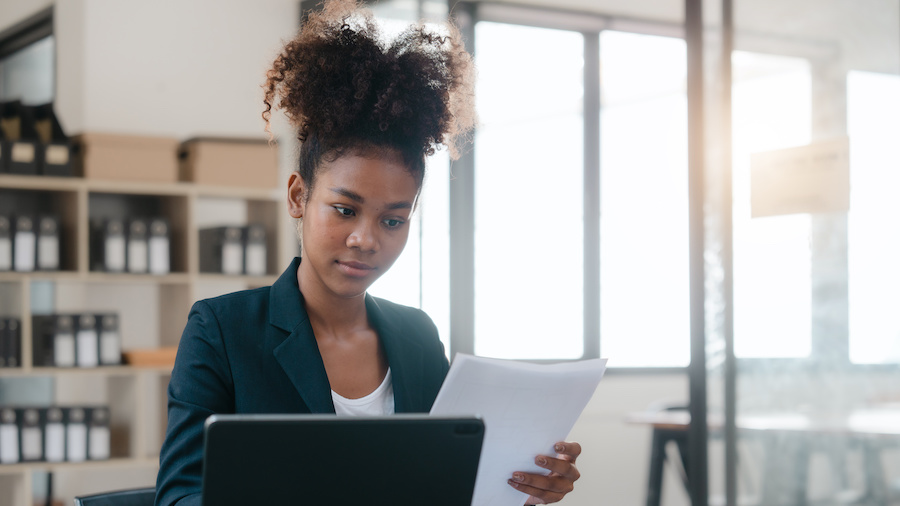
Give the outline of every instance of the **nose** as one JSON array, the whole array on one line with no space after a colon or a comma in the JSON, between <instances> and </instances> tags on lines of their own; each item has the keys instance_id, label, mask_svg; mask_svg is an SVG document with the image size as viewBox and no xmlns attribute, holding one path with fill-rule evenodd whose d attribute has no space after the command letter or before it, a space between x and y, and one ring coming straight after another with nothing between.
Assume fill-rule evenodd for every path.
<instances>
[{"instance_id":1,"label":"nose","mask_svg":"<svg viewBox=\"0 0 900 506\"><path fill-rule=\"evenodd\" d=\"M368 223L363 220L359 220L347 238L346 242L347 248L357 249L363 252L375 252L379 250L378 231L377 224Z\"/></svg>"}]
</instances>

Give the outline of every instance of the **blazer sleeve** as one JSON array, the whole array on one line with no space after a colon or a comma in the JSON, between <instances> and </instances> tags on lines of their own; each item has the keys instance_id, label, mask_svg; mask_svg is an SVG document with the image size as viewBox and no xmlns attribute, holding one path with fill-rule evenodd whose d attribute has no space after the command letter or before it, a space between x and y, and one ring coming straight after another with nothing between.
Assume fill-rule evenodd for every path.
<instances>
[{"instance_id":1,"label":"blazer sleeve","mask_svg":"<svg viewBox=\"0 0 900 506\"><path fill-rule=\"evenodd\" d=\"M160 465L157 481L156 506L178 506L200 505L202 472L203 430L206 418L212 414L234 412L234 387L220 323L213 309L207 301L201 301L194 304L179 344L175 363L168 388L168 421L165 439L160 454Z\"/></svg>"}]
</instances>

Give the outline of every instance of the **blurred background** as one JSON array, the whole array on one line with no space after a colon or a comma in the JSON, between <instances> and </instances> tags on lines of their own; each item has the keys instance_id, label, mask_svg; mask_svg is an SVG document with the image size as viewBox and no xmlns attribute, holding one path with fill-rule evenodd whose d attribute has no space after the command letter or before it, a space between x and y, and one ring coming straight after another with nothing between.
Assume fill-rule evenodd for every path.
<instances>
[{"instance_id":1,"label":"blurred background","mask_svg":"<svg viewBox=\"0 0 900 506\"><path fill-rule=\"evenodd\" d=\"M900 150L900 0L527 0L482 2L382 0L371 6L389 34L416 20L456 20L476 58L479 123L471 150L452 164L444 150L431 158L422 201L406 251L369 293L423 309L435 320L448 352L550 362L608 357L608 373L570 436L586 449L578 464L583 476L563 505L900 504ZM51 103L66 134L93 132L186 139L205 136L264 139L261 86L267 67L315 2L291 0L158 0L5 0L0 7L0 102ZM0 504L44 503L49 485L56 500L103 490L153 484L164 415L165 370L128 377L123 386L99 374L71 379L57 372L0 370L0 405L44 405L99 391L88 400L110 403L137 387L152 424L131 429L143 455L126 454L114 465L0 464ZM64 308L71 298L101 299L126 315L134 313L121 290L138 290L130 302L161 299L170 284L32 276L0 272L0 317ZM177 342L187 309L148 324L153 330L135 348ZM293 166L297 141L281 117L272 125L278 143L279 189ZM214 224L221 214L247 214L246 204L208 199L193 212L194 225ZM265 282L199 279L182 302ZM276 223L278 261L269 274L278 274L297 250L292 223ZM32 186L0 173L0 200Z\"/></svg>"}]
</instances>

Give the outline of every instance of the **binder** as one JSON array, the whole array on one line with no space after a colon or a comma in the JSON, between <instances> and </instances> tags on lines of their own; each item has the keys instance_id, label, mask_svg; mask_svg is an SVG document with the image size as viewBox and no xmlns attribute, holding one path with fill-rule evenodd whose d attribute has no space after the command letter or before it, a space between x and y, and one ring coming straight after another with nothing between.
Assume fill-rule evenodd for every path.
<instances>
[{"instance_id":1,"label":"binder","mask_svg":"<svg viewBox=\"0 0 900 506\"><path fill-rule=\"evenodd\" d=\"M147 223L139 219L134 219L129 222L128 226L126 260L128 273L144 273L148 272L148 238Z\"/></svg>"},{"instance_id":2,"label":"binder","mask_svg":"<svg viewBox=\"0 0 900 506\"><path fill-rule=\"evenodd\" d=\"M0 151L2 155L0 159L0 172L6 172L16 174L37 174L39 150L39 144L34 127L34 120L31 108L23 105L19 100L0 104Z\"/></svg>"},{"instance_id":3,"label":"binder","mask_svg":"<svg viewBox=\"0 0 900 506\"><path fill-rule=\"evenodd\" d=\"M54 112L52 102L32 107L34 120L34 127L40 141L40 154L39 158L40 164L38 172L42 175L64 177L74 176L73 163L73 157L74 145L64 133Z\"/></svg>"},{"instance_id":4,"label":"binder","mask_svg":"<svg viewBox=\"0 0 900 506\"><path fill-rule=\"evenodd\" d=\"M63 409L54 406L42 409L40 412L41 422L44 434L44 460L48 462L61 462L65 460L66 454L66 448L65 441L66 433L65 426L63 422Z\"/></svg>"},{"instance_id":5,"label":"binder","mask_svg":"<svg viewBox=\"0 0 900 506\"><path fill-rule=\"evenodd\" d=\"M95 316L91 314L82 314L78 316L76 324L76 354L77 366L81 368L90 368L99 366L99 338Z\"/></svg>"},{"instance_id":6,"label":"binder","mask_svg":"<svg viewBox=\"0 0 900 506\"><path fill-rule=\"evenodd\" d=\"M87 460L87 440L88 436L85 409L81 407L69 407L63 409L63 417L66 433L66 460L72 462L81 462Z\"/></svg>"},{"instance_id":7,"label":"binder","mask_svg":"<svg viewBox=\"0 0 900 506\"><path fill-rule=\"evenodd\" d=\"M241 227L233 226L218 227L199 230L200 238L200 271L233 275L243 274L243 233Z\"/></svg>"},{"instance_id":8,"label":"binder","mask_svg":"<svg viewBox=\"0 0 900 506\"><path fill-rule=\"evenodd\" d=\"M121 339L119 328L119 319L117 314L99 314L95 316L99 324L99 361L100 365L120 365L122 360Z\"/></svg>"},{"instance_id":9,"label":"binder","mask_svg":"<svg viewBox=\"0 0 900 506\"><path fill-rule=\"evenodd\" d=\"M21 367L22 361L21 347L22 337L22 330L19 319L10 318L6 320L6 355L4 360L6 367L13 368Z\"/></svg>"},{"instance_id":10,"label":"binder","mask_svg":"<svg viewBox=\"0 0 900 506\"><path fill-rule=\"evenodd\" d=\"M43 457L43 433L41 429L39 408L18 408L16 411L20 437L19 444L21 462L32 462L41 461Z\"/></svg>"},{"instance_id":11,"label":"binder","mask_svg":"<svg viewBox=\"0 0 900 506\"><path fill-rule=\"evenodd\" d=\"M50 216L43 216L38 219L37 234L37 270L58 270L60 267L60 236L59 221L56 217Z\"/></svg>"},{"instance_id":12,"label":"binder","mask_svg":"<svg viewBox=\"0 0 900 506\"><path fill-rule=\"evenodd\" d=\"M266 274L267 251L266 246L266 234L264 226L260 224L250 224L245 229L245 251L244 255L245 263L244 270L245 274L251 275L262 276Z\"/></svg>"},{"instance_id":13,"label":"binder","mask_svg":"<svg viewBox=\"0 0 900 506\"><path fill-rule=\"evenodd\" d=\"M7 464L18 463L20 454L19 449L19 430L16 420L17 418L15 409L8 407L0 408L0 464Z\"/></svg>"},{"instance_id":14,"label":"binder","mask_svg":"<svg viewBox=\"0 0 900 506\"><path fill-rule=\"evenodd\" d=\"M19 216L14 219L13 246L13 263L15 271L24 272L35 271L35 265L36 239L33 219L29 216Z\"/></svg>"},{"instance_id":15,"label":"binder","mask_svg":"<svg viewBox=\"0 0 900 506\"><path fill-rule=\"evenodd\" d=\"M118 273L126 271L126 242L124 222L116 218L92 221L91 230L92 234L91 241L92 270Z\"/></svg>"},{"instance_id":16,"label":"binder","mask_svg":"<svg viewBox=\"0 0 900 506\"><path fill-rule=\"evenodd\" d=\"M8 271L12 270L13 266L12 228L10 218L6 216L0 215L0 271Z\"/></svg>"},{"instance_id":17,"label":"binder","mask_svg":"<svg viewBox=\"0 0 900 506\"><path fill-rule=\"evenodd\" d=\"M75 323L72 315L33 315L32 319L33 327L32 337L33 353L33 366L38 367L74 367L76 363L76 352Z\"/></svg>"},{"instance_id":18,"label":"binder","mask_svg":"<svg viewBox=\"0 0 900 506\"><path fill-rule=\"evenodd\" d=\"M10 337L7 330L8 319L0 318L0 368L8 367L7 364L7 360L9 353L8 349L9 345Z\"/></svg>"},{"instance_id":19,"label":"binder","mask_svg":"<svg viewBox=\"0 0 900 506\"><path fill-rule=\"evenodd\" d=\"M161 218L156 218L149 221L149 273L159 275L170 273L170 246L169 227L167 221Z\"/></svg>"},{"instance_id":20,"label":"binder","mask_svg":"<svg viewBox=\"0 0 900 506\"><path fill-rule=\"evenodd\" d=\"M88 420L88 460L106 460L110 458L110 420L109 409L106 407L95 407L85 410L89 413Z\"/></svg>"}]
</instances>

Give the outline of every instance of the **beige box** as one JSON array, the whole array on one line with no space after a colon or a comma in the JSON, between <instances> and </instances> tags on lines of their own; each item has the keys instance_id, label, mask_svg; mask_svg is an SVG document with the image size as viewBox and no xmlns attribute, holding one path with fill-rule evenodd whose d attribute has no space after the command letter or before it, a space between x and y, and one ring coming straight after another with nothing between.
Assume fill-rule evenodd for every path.
<instances>
[{"instance_id":1,"label":"beige box","mask_svg":"<svg viewBox=\"0 0 900 506\"><path fill-rule=\"evenodd\" d=\"M172 138L137 136L99 133L84 133L75 137L79 151L77 173L88 179L100 179L124 181L178 182L178 152L179 140Z\"/></svg>"},{"instance_id":2,"label":"beige box","mask_svg":"<svg viewBox=\"0 0 900 506\"><path fill-rule=\"evenodd\" d=\"M194 138L182 143L179 151L180 169L180 180L209 185L216 185L267 188L274 188L278 186L278 152L276 146L260 139Z\"/></svg>"}]
</instances>

